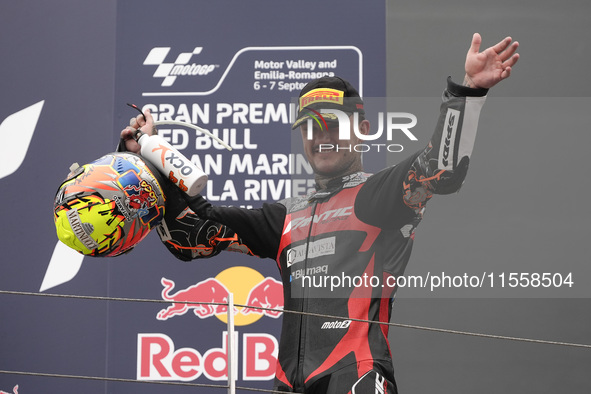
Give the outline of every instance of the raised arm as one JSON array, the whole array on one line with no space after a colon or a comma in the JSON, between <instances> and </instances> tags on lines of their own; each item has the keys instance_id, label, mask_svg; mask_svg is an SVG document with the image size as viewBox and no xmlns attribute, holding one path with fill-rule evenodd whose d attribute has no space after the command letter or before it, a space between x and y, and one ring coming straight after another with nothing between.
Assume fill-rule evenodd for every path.
<instances>
[{"instance_id":1,"label":"raised arm","mask_svg":"<svg viewBox=\"0 0 591 394\"><path fill-rule=\"evenodd\" d=\"M448 194L459 190L466 176L475 140L479 115L489 89L510 76L513 67L519 59L517 51L519 44L510 37L507 37L495 45L479 53L482 39L479 34L475 33L466 57L464 86L457 85L448 78L448 86L444 92L440 115L435 131L426 149L418 155L412 164L408 179L404 183L404 203L415 210L420 210L433 194Z\"/></svg>"}]
</instances>

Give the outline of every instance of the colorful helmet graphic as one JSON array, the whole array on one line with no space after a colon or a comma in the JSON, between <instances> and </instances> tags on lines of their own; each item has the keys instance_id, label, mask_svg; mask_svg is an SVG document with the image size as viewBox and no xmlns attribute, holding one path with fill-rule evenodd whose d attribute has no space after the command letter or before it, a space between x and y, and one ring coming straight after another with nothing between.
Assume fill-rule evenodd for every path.
<instances>
[{"instance_id":1,"label":"colorful helmet graphic","mask_svg":"<svg viewBox=\"0 0 591 394\"><path fill-rule=\"evenodd\" d=\"M157 178L157 172L151 170L139 156L129 153L112 153L72 171L60 186L55 198L54 207L54 220L58 237L65 244L83 254L92 256L111 257L127 252L140 242L163 219L165 208L165 197Z\"/></svg>"}]
</instances>

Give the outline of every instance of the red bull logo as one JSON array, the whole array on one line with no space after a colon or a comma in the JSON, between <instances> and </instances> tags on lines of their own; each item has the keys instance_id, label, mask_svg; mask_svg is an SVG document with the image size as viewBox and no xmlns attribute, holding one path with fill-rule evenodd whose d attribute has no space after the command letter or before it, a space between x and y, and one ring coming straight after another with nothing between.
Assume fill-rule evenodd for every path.
<instances>
[{"instance_id":1,"label":"red bull logo","mask_svg":"<svg viewBox=\"0 0 591 394\"><path fill-rule=\"evenodd\" d=\"M254 314L263 315L274 318L278 318L283 313L280 311L270 309L283 309L283 288L282 283L270 277L267 277L250 290L245 305L249 306L240 311L245 315Z\"/></svg>"},{"instance_id":2,"label":"red bull logo","mask_svg":"<svg viewBox=\"0 0 591 394\"><path fill-rule=\"evenodd\" d=\"M203 319L214 316L223 322L227 324L227 307L228 295L231 290L234 295L234 304L247 305L247 307L235 307L233 312L235 325L240 326L252 324L263 316L277 318L283 314L279 309L283 309L283 288L281 282L271 277L264 277L257 271L251 268L239 266L230 268L221 272L214 278L209 278L189 287L175 291L175 281L163 277L161 283L163 287L162 294L163 299L173 304L157 313L157 320L166 320L176 316L183 315L192 310L197 317Z\"/></svg>"},{"instance_id":3,"label":"red bull logo","mask_svg":"<svg viewBox=\"0 0 591 394\"><path fill-rule=\"evenodd\" d=\"M202 320L213 316L227 324L228 296L231 291L236 305L233 310L235 326L243 326L251 324L266 316L276 319L283 314L283 290L281 282L270 277L265 277L252 268L241 266L227 268L213 278L208 278L188 287L177 289L175 281L167 278L161 278L162 292L162 299L172 303L157 313L156 318L162 321L191 312ZM228 359L227 343L228 333L223 331L221 341L221 347L208 347L202 351L189 346L178 346L172 338L163 333L138 333L137 344L137 380L162 380L191 381L202 377L214 381L227 379ZM278 352L278 341L273 335L266 333L235 332L234 342L236 346L234 365L238 366L243 380L269 380L274 379Z\"/></svg>"},{"instance_id":4,"label":"red bull logo","mask_svg":"<svg viewBox=\"0 0 591 394\"><path fill-rule=\"evenodd\" d=\"M218 303L223 304L228 302L228 297L229 291L220 281L214 278L210 278L200 282L185 289L179 290L173 294L170 294L175 285L174 281L162 278L161 282L164 287L162 294L163 299L172 302L172 305L167 308L160 311L157 315L157 320L166 320L177 315L183 315L192 309L194 314L202 319L216 315L227 313L227 305L203 304L197 304L198 302L209 303Z\"/></svg>"},{"instance_id":5,"label":"red bull logo","mask_svg":"<svg viewBox=\"0 0 591 394\"><path fill-rule=\"evenodd\" d=\"M182 347L176 350L174 341L167 335L158 333L146 334L138 334L138 351L137 380L170 380L191 381L203 376L212 381L227 380L227 361L228 357L227 346L227 332L222 333L222 347L208 349L202 352L189 347ZM272 380L275 374L278 350L277 340L271 335L262 333L244 333L240 341L238 339L238 333L235 333L235 343L242 348L242 355L241 367L243 380ZM235 365L238 360L234 359Z\"/></svg>"}]
</instances>

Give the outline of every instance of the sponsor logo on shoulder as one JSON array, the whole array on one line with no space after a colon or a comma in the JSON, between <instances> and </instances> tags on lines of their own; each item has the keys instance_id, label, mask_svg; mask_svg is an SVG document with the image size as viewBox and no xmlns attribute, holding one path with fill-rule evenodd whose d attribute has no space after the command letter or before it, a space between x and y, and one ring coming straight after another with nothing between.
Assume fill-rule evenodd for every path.
<instances>
[{"instance_id":1,"label":"sponsor logo on shoulder","mask_svg":"<svg viewBox=\"0 0 591 394\"><path fill-rule=\"evenodd\" d=\"M370 174L362 173L356 173L342 178L345 183L344 182L343 188L348 188L355 187L363 183L369 178Z\"/></svg>"}]
</instances>

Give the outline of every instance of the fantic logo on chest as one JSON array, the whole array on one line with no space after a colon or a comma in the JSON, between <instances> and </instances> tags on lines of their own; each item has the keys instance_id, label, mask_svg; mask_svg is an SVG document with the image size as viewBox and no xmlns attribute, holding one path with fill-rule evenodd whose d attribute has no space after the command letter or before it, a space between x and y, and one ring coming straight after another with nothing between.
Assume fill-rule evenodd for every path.
<instances>
[{"instance_id":1,"label":"fantic logo on chest","mask_svg":"<svg viewBox=\"0 0 591 394\"><path fill-rule=\"evenodd\" d=\"M309 216L302 217L293 219L291 221L287 226L284 234L295 229L308 227L312 223L319 223L323 224L334 221L339 220L345 219L353 213L353 205L348 207L340 208L326 211L318 215L315 214L313 217Z\"/></svg>"}]
</instances>

